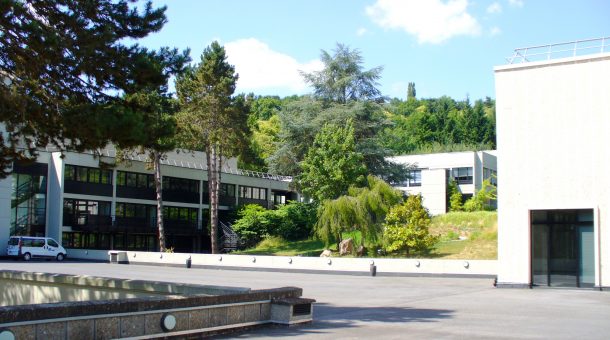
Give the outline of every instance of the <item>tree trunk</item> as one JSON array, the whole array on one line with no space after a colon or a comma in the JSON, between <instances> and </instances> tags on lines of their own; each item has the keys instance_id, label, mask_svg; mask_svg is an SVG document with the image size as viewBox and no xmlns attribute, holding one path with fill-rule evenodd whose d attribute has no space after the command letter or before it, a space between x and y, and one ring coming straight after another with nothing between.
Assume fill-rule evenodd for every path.
<instances>
[{"instance_id":1,"label":"tree trunk","mask_svg":"<svg viewBox=\"0 0 610 340\"><path fill-rule=\"evenodd\" d=\"M156 195L157 207L157 224L159 236L159 248L162 253L166 250L165 235L164 231L163 214L162 190L162 186L161 179L162 179L160 166L162 165L160 161L161 157L160 153L153 151L152 154L154 166L154 175Z\"/></svg>"},{"instance_id":2,"label":"tree trunk","mask_svg":"<svg viewBox=\"0 0 610 340\"><path fill-rule=\"evenodd\" d=\"M218 240L218 198L219 191L218 174L219 171L217 157L217 145L211 144L207 153L208 163L208 180L210 204L210 231L212 254L216 254L219 253Z\"/></svg>"}]
</instances>

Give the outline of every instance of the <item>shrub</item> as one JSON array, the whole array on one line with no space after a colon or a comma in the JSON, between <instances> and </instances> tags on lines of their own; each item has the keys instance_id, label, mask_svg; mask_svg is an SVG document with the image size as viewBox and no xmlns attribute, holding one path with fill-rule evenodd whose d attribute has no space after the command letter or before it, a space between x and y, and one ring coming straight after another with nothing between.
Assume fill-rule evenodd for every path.
<instances>
[{"instance_id":1,"label":"shrub","mask_svg":"<svg viewBox=\"0 0 610 340\"><path fill-rule=\"evenodd\" d=\"M309 237L312 231L316 216L316 208L313 204L294 202L289 202L288 204L282 205L275 210L268 210L258 205L246 205L242 207L238 213L239 218L233 225L234 231L240 236L243 246L248 247L253 247L264 238L277 236L289 241L301 240Z\"/></svg>"},{"instance_id":2,"label":"shrub","mask_svg":"<svg viewBox=\"0 0 610 340\"><path fill-rule=\"evenodd\" d=\"M422 204L422 199L421 195L413 195L408 197L404 204L393 206L388 213L384 225L384 239L386 243L386 249L391 252L405 251L408 256L411 253L427 254L439 238L429 234L430 216L427 210Z\"/></svg>"}]
</instances>

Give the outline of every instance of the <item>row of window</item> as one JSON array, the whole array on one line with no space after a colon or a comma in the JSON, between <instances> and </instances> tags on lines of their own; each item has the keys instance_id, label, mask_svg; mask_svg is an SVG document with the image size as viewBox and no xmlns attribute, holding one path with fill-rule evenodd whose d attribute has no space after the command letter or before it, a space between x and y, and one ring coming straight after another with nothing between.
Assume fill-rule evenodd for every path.
<instances>
[{"instance_id":1,"label":"row of window","mask_svg":"<svg viewBox=\"0 0 610 340\"><path fill-rule=\"evenodd\" d=\"M497 186L497 172L494 170L486 168L483 168L483 178L484 180L489 179L491 184L495 186Z\"/></svg>"},{"instance_id":2,"label":"row of window","mask_svg":"<svg viewBox=\"0 0 610 340\"><path fill-rule=\"evenodd\" d=\"M112 184L112 170L106 170L94 168L70 165L65 165L65 179L82 182L104 184ZM117 186L147 189L155 189L154 175L150 174L121 171L117 171ZM200 189L198 180L186 179L164 176L161 187L165 190L181 191L195 193L199 193ZM236 186L233 184L221 183L219 195L229 197L235 197L235 190ZM208 182L204 180L203 185L204 192L208 192Z\"/></svg>"},{"instance_id":3,"label":"row of window","mask_svg":"<svg viewBox=\"0 0 610 340\"><path fill-rule=\"evenodd\" d=\"M267 189L263 188L244 186L240 186L239 195L240 198L244 198L260 200L266 200L267 198Z\"/></svg>"},{"instance_id":4,"label":"row of window","mask_svg":"<svg viewBox=\"0 0 610 340\"><path fill-rule=\"evenodd\" d=\"M100 216L110 216L111 206L111 202L83 200L68 199L64 199L64 215L77 215L84 214ZM155 220L156 216L156 206L139 204L116 202L115 217L140 218ZM197 222L198 209L194 208L182 207L165 206L163 210L164 217L168 219L193 222Z\"/></svg>"},{"instance_id":5,"label":"row of window","mask_svg":"<svg viewBox=\"0 0 610 340\"><path fill-rule=\"evenodd\" d=\"M471 167L462 167L458 168L455 168L451 169L451 176L456 183L461 184L472 184L473 182L473 168Z\"/></svg>"},{"instance_id":6,"label":"row of window","mask_svg":"<svg viewBox=\"0 0 610 340\"><path fill-rule=\"evenodd\" d=\"M88 167L71 165L65 165L64 174L65 180L69 180L81 182L100 184L112 184L112 170L101 169L97 168Z\"/></svg>"}]
</instances>

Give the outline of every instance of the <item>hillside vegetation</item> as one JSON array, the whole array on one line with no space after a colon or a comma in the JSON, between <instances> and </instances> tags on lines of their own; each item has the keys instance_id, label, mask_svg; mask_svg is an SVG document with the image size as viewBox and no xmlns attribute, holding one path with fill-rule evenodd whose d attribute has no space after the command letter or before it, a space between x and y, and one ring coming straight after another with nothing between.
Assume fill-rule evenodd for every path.
<instances>
[{"instance_id":1,"label":"hillside vegetation","mask_svg":"<svg viewBox=\"0 0 610 340\"><path fill-rule=\"evenodd\" d=\"M497 211L480 211L478 212L453 212L433 217L430 229L430 235L440 235L440 239L430 257L434 258L457 259L497 259ZM278 237L273 237L262 241L255 247L238 252L238 254L289 256L318 256L324 249L324 242L316 240L306 240L290 242ZM344 238L353 237L358 244L360 235L356 233L346 233ZM331 247L334 253L337 249L336 245Z\"/></svg>"},{"instance_id":2,"label":"hillside vegetation","mask_svg":"<svg viewBox=\"0 0 610 340\"><path fill-rule=\"evenodd\" d=\"M433 217L429 232L441 236L440 240L436 245L433 254L441 258L456 259L497 259L497 212L493 211L479 211L475 212L451 212L446 214Z\"/></svg>"}]
</instances>

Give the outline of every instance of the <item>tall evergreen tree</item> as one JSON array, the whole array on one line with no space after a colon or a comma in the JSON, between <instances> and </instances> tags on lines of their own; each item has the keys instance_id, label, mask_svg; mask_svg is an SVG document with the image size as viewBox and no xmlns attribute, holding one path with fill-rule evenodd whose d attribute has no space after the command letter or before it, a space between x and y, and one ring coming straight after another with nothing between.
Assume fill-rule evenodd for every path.
<instances>
[{"instance_id":1,"label":"tall evergreen tree","mask_svg":"<svg viewBox=\"0 0 610 340\"><path fill-rule=\"evenodd\" d=\"M166 76L158 66L160 58L178 53L167 49L159 53L134 45L128 46L125 42L143 37L162 28L166 21L164 7L153 9L149 1L141 9L124 0L95 0L59 1L7 0L0 3L0 120L4 125L0 147L0 175L7 176L6 169L14 159L35 157L37 147L54 145L62 149L70 148L79 151L103 147L110 141L125 146L137 145L142 139L140 114L131 110L121 99L122 94L138 92L140 84L157 83L160 87L167 82Z\"/></svg>"},{"instance_id":2,"label":"tall evergreen tree","mask_svg":"<svg viewBox=\"0 0 610 340\"><path fill-rule=\"evenodd\" d=\"M248 103L244 96L233 97L238 76L233 66L228 63L225 49L215 40L210 46L206 47L201 57L201 61L198 65L188 68L186 72L178 77L176 83L177 94L182 107L177 118L183 145L194 150L205 150L208 170L208 181L210 200L210 228L212 253L218 253L218 210L222 163L224 158L236 155L241 148L248 132L247 124L248 110Z\"/></svg>"},{"instance_id":3,"label":"tall evergreen tree","mask_svg":"<svg viewBox=\"0 0 610 340\"><path fill-rule=\"evenodd\" d=\"M415 83L413 82L409 82L408 85L407 96L407 100L414 99L416 99L416 94Z\"/></svg>"},{"instance_id":4,"label":"tall evergreen tree","mask_svg":"<svg viewBox=\"0 0 610 340\"><path fill-rule=\"evenodd\" d=\"M381 96L377 81L380 78L383 67L379 66L369 70L363 70L362 64L363 60L359 50L351 50L348 46L338 43L334 51L333 55L324 50L321 51L321 60L324 65L322 70L309 73L302 73L304 80L314 88L314 97L324 100L344 104L352 100L379 100Z\"/></svg>"}]
</instances>

